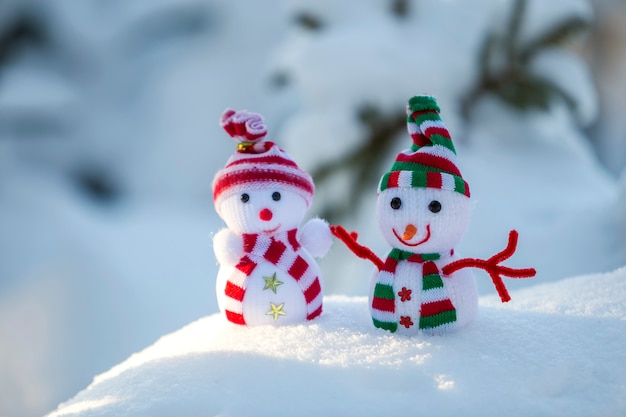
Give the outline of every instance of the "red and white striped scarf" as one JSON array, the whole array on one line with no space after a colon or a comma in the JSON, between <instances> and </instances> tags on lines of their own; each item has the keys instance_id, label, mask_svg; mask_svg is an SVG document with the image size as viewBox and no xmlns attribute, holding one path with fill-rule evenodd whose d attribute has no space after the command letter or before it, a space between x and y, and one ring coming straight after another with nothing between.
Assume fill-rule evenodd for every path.
<instances>
[{"instance_id":1,"label":"red and white striped scarf","mask_svg":"<svg viewBox=\"0 0 626 417\"><path fill-rule=\"evenodd\" d=\"M278 233L271 237L255 234L243 234L244 249L246 253L235 267L234 271L227 281L225 291L228 300L225 312L227 319L233 323L242 325L246 324L243 314L243 301L247 285L247 280L260 263L269 262L285 272L297 282L301 289L307 304L307 320L311 320L319 316L322 311L322 290L316 268L312 268L306 260L299 254L300 245L296 237L297 229L293 229L283 233Z\"/></svg>"}]
</instances>

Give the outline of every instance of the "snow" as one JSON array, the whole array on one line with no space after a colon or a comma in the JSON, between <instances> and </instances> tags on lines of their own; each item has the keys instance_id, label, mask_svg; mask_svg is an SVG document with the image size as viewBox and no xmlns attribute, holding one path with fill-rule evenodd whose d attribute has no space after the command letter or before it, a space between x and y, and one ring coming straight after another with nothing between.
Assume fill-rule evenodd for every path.
<instances>
[{"instance_id":1,"label":"snow","mask_svg":"<svg viewBox=\"0 0 626 417\"><path fill-rule=\"evenodd\" d=\"M593 18L593 9L590 3L584 0L560 0L548 2L537 0L531 0L526 2L526 13L521 31L522 41L526 42L530 41L534 41L537 35L546 33L554 22L562 23L568 19L579 19L585 21L591 21ZM563 11L566 7L568 11L567 19L563 15Z\"/></svg>"},{"instance_id":2,"label":"snow","mask_svg":"<svg viewBox=\"0 0 626 417\"><path fill-rule=\"evenodd\" d=\"M591 80L591 75L586 67L581 64L581 59L567 52L553 48L553 49L542 52L534 60L532 65L533 71L543 75L547 79L551 81L566 94L573 99L576 104L575 113L579 119L582 125L589 125L597 116L597 99L593 84Z\"/></svg>"},{"instance_id":3,"label":"snow","mask_svg":"<svg viewBox=\"0 0 626 417\"><path fill-rule=\"evenodd\" d=\"M279 131L279 140L306 169L345 153L363 137L363 127L358 121L357 110L368 104L385 113L403 111L408 91L436 95L449 127L457 124L456 104L458 92L467 89L476 75L475 54L494 6L488 2L476 2L476 8L455 9L455 2L426 2L404 20L399 21L388 13L380 13L379 6L352 8L348 17L336 10L337 16L330 13L334 8L310 12L324 22L330 20L318 36L296 33L277 46L271 65L290 74L299 93L299 102ZM319 144L313 149L301 146L302 142ZM424 18L424 16L446 16L445 20ZM448 29L446 37L431 35ZM349 24L340 25L333 19L347 20ZM453 27L464 27L464 32L452 30ZM309 12L310 7L300 6Z\"/></svg>"},{"instance_id":4,"label":"snow","mask_svg":"<svg viewBox=\"0 0 626 417\"><path fill-rule=\"evenodd\" d=\"M626 264L626 171L620 183L599 164L586 140L593 134L602 138L617 173L623 171L623 56L619 41L608 53L619 64L604 70L604 107L598 111L594 89L584 63L564 50L544 52L533 63L534 70L560 84L579 104L575 118L556 100L546 112L518 112L487 96L473 104L472 121L463 121L458 103L478 72L476 55L486 35L506 22L512 0L410 2L409 15L400 18L388 12L390 2L362 1L357 8L344 2L295 0L216 2L203 0L122 2L11 0L0 5L0 34L12 17L33 9L43 21L48 44L29 47L2 68L0 139L0 416L40 416L88 385L91 379L167 334L199 318L190 329L205 329L208 339L191 344L204 352L223 345L216 337L248 343L253 336L319 338L330 344L326 350L316 339L298 347L284 357L265 344L269 354L223 350L213 357L189 355L146 363L97 383L62 410L140 410L138 389L166 388L162 377L191 382L188 393L170 385L181 401L164 396L160 413L187 406L191 413L216 396L231 400L224 414L237 414L251 404L238 406L238 390L209 392L221 385L198 374L202 366L229 383L239 382L226 370L236 359L245 365L244 371L274 371L291 383L291 372L316 377L323 395L337 407L378 410L371 397L381 391L393 398L417 397L425 405L430 397L450 414L458 399L474 405L488 397L491 410L527 410L535 404L552 410L569 401L587 411L624 385L620 375L589 358L579 359L586 369L570 366L581 351L618 365L624 363L608 334L624 343L609 324L605 335L583 323L606 323L608 311L623 312L616 287L624 274L569 278L614 270ZM474 208L470 228L457 249L461 255L486 258L503 249L509 229L520 230L519 250L507 263L516 267L536 266L539 275L533 280L506 280L515 301L499 306L488 276L477 271L482 307L478 321L465 332L443 339L403 340L379 333L370 326L364 302L372 266L336 243L320 266L326 278L327 313L320 322L308 326L229 334L217 315L214 282L217 271L210 237L223 226L213 209L210 186L214 172L223 165L233 149L216 122L225 106L260 112L266 119L270 136L307 170L345 154L365 133L356 113L365 104L375 105L384 116L401 113L409 96L422 93L436 94L458 149L460 170L471 185ZM522 35L529 40L563 16L592 17L586 1L532 1ZM376 182L342 223L382 257L389 249L373 224ZM82 169L105 173L119 193L110 201L98 201L81 190L75 174ZM318 187L311 215L316 216L327 202L345 199L354 174L346 170L335 175L330 186ZM535 377L515 359L529 357L517 345L546 342L551 364L533 362ZM565 287L575 284L586 297L585 280L606 282L613 291L596 298L583 298ZM303 10L318 16L325 26L313 33L294 24L294 17ZM396 152L407 147L407 134L399 133L375 176L389 169ZM124 375L142 378L127 389L137 397L98 393L119 386ZM482 369L459 366L465 351L490 372L485 382L475 377ZM495 379L519 372L521 392L504 390ZM554 304L534 291L555 291L572 297ZM328 379L336 379L352 403L341 404ZM392 381L400 362L408 362L415 372ZM534 321L546 316L560 319L554 330ZM401 385L402 381L431 389L419 394ZM272 84L273 77L284 74L287 81L282 88ZM572 397L588 393L589 406ZM586 125L596 115L602 118L599 126ZM305 393L291 392L296 400L307 401ZM576 336L572 353L562 350ZM622 32L623 22L616 17L613 25ZM578 306L572 315L563 304ZM203 388L206 400L194 395ZM392 355L394 363L376 350Z\"/></svg>"},{"instance_id":5,"label":"snow","mask_svg":"<svg viewBox=\"0 0 626 417\"><path fill-rule=\"evenodd\" d=\"M215 274L209 235L218 225L206 212L175 207L135 207L114 212L93 210L74 190L61 187L59 181L23 177L18 179L3 177L2 194L5 198L0 219L0 244L4 259L12 260L3 264L0 297L0 358L0 401L3 405L2 415L40 415L77 389L89 382L94 373L101 372L157 339L160 335L217 309L213 283L205 278ZM13 404L27 404L26 411Z\"/></svg>"},{"instance_id":6,"label":"snow","mask_svg":"<svg viewBox=\"0 0 626 417\"><path fill-rule=\"evenodd\" d=\"M160 339L156 343L95 378L91 385L47 417L117 415L140 416L183 415L268 416L277 414L311 416L320 414L374 416L395 413L418 414L428 410L428 414L445 416L462 415L622 416L626 411L626 354L622 348L626 340L626 268L606 274L575 277L514 292L510 303L502 304L492 296L481 298L478 318L464 330L444 336L406 338L375 329L370 322L366 299L362 297L328 296L324 315L311 324L281 327L240 328L230 324L218 314L210 315Z\"/></svg>"},{"instance_id":7,"label":"snow","mask_svg":"<svg viewBox=\"0 0 626 417\"><path fill-rule=\"evenodd\" d=\"M75 97L75 93L66 84L65 80L59 78L52 74L41 71L37 66L38 62L32 62L30 65L18 68L12 68L12 71L5 73L5 81L10 88L4 89L0 97L3 107L8 108L24 109L30 107L64 106L72 102Z\"/></svg>"}]
</instances>

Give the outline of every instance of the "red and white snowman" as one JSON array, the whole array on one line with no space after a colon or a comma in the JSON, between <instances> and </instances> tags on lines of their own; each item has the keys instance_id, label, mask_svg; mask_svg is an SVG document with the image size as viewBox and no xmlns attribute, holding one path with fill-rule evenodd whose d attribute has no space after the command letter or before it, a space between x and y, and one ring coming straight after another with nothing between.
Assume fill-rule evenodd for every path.
<instances>
[{"instance_id":1,"label":"red and white snowman","mask_svg":"<svg viewBox=\"0 0 626 417\"><path fill-rule=\"evenodd\" d=\"M300 168L289 155L272 142L265 140L267 130L260 115L253 113L228 109L222 115L220 122L225 131L237 142L237 150L229 159L224 168L217 172L213 182L213 194L216 211L228 226L215 234L213 241L215 254L220 266L216 282L216 290L219 309L231 323L250 326L267 324L278 325L301 323L314 319L322 313L323 287L319 268L314 258L325 255L333 240L328 224L320 219L311 219L303 227L299 227L312 201L315 188L311 176Z\"/></svg>"},{"instance_id":2,"label":"red and white snowman","mask_svg":"<svg viewBox=\"0 0 626 417\"><path fill-rule=\"evenodd\" d=\"M508 248L487 260L469 258L459 259L453 249L463 236L469 223L471 208L469 187L456 164L456 151L449 133L439 116L439 107L432 96L415 96L409 102L407 108L407 127L413 142L411 148L399 153L390 171L384 174L379 182L376 217L380 231L392 249L384 261L366 247L358 244L356 233L349 233L341 226L332 226L332 233L343 241L357 256L372 261L376 267L371 281L370 310L375 327L402 334L443 334L465 326L476 317L478 302L478 295L475 279L468 267L482 268L490 274L504 303L510 298L500 276L521 278L535 276L534 268L514 269L499 264L514 253L517 242L517 231L510 231Z\"/></svg>"}]
</instances>

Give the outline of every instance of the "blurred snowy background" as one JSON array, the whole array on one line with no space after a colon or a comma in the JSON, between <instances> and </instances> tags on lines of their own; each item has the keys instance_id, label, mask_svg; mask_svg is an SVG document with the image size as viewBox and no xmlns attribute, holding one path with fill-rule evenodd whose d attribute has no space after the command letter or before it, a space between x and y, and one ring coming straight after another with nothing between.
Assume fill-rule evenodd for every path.
<instances>
[{"instance_id":1,"label":"blurred snowy background","mask_svg":"<svg viewBox=\"0 0 626 417\"><path fill-rule=\"evenodd\" d=\"M233 143L217 125L224 107L243 108L263 114L272 137L315 177L318 188L313 213L360 232L361 240L382 255L388 250L373 224L375 191L380 174L388 170L396 152L409 146L403 110L408 97L421 93L436 95L457 146L460 168L471 187L475 205L473 223L458 251L469 256L487 257L503 248L509 228L520 230L520 247L511 266L536 266L537 279L506 283L512 289L589 273L609 271L626 265L626 6L624 0L473 0L362 0L358 2L279 0L222 2L215 0L7 0L0 1L0 416L39 416L89 384L92 378L169 332L217 310L214 291L216 268L210 238L222 225L212 206L211 180L233 151ZM338 244L322 264L328 294L366 295L370 268ZM482 294L495 292L487 277L478 276Z\"/></svg>"}]
</instances>

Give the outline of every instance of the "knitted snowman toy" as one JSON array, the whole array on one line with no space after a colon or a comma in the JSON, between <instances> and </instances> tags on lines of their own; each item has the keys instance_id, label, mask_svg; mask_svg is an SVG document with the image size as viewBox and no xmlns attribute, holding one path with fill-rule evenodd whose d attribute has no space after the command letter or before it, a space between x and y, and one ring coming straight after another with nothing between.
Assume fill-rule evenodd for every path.
<instances>
[{"instance_id":1,"label":"knitted snowman toy","mask_svg":"<svg viewBox=\"0 0 626 417\"><path fill-rule=\"evenodd\" d=\"M358 256L373 262L376 267L370 291L370 309L374 326L388 331L411 335L422 332L426 334L442 334L463 327L473 320L477 313L478 295L475 279L468 267L482 268L490 274L503 302L511 300L500 276L521 278L535 276L535 269L515 269L498 265L514 253L517 242L517 231L510 231L508 248L487 260L467 258L459 260L453 249L465 232L470 218L470 190L456 164L456 152L449 133L439 117L439 109L434 98L429 96L415 96L409 102L407 108L408 130L413 142L412 147L398 154L391 170L383 175L378 186L377 221L382 235L392 248L384 262L369 249L357 243L357 233L349 233L341 226L332 226L332 232Z\"/></svg>"},{"instance_id":2,"label":"knitted snowman toy","mask_svg":"<svg viewBox=\"0 0 626 417\"><path fill-rule=\"evenodd\" d=\"M297 166L291 157L272 142L265 140L267 130L259 114L227 109L221 116L221 125L229 135L238 142L237 149L213 180L213 194L216 211L228 226L214 235L214 251L220 266L216 284L218 307L231 323L250 326L266 324L282 325L304 322L318 317L322 312L322 282L318 266L313 258L323 256L331 245L332 237L328 224L320 219L309 220L302 228L298 228L312 201L314 186L311 176Z\"/></svg>"}]
</instances>

